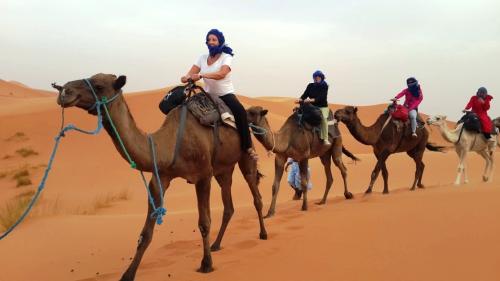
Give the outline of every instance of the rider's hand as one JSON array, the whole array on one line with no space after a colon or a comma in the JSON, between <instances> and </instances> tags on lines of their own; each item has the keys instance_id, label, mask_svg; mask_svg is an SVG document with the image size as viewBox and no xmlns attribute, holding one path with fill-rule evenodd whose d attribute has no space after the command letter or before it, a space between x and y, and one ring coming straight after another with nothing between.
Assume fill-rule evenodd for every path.
<instances>
[{"instance_id":1,"label":"rider's hand","mask_svg":"<svg viewBox=\"0 0 500 281\"><path fill-rule=\"evenodd\" d=\"M196 82L197 81L201 79L201 74L197 73L194 73L193 75L192 73L190 78L194 81Z\"/></svg>"},{"instance_id":2,"label":"rider's hand","mask_svg":"<svg viewBox=\"0 0 500 281\"><path fill-rule=\"evenodd\" d=\"M295 101L295 104L298 104L302 102L304 100L301 99L299 99Z\"/></svg>"},{"instance_id":3,"label":"rider's hand","mask_svg":"<svg viewBox=\"0 0 500 281\"><path fill-rule=\"evenodd\" d=\"M183 83L187 83L190 78L190 76L188 75L183 76L181 78L181 82Z\"/></svg>"},{"instance_id":4,"label":"rider's hand","mask_svg":"<svg viewBox=\"0 0 500 281\"><path fill-rule=\"evenodd\" d=\"M461 111L464 113L466 113L468 111L465 109Z\"/></svg>"},{"instance_id":5,"label":"rider's hand","mask_svg":"<svg viewBox=\"0 0 500 281\"><path fill-rule=\"evenodd\" d=\"M390 98L390 101L395 102L398 100L396 98L392 98L391 100Z\"/></svg>"},{"instance_id":6,"label":"rider's hand","mask_svg":"<svg viewBox=\"0 0 500 281\"><path fill-rule=\"evenodd\" d=\"M313 100L309 98L307 98L303 101L306 103L310 103L314 101Z\"/></svg>"}]
</instances>

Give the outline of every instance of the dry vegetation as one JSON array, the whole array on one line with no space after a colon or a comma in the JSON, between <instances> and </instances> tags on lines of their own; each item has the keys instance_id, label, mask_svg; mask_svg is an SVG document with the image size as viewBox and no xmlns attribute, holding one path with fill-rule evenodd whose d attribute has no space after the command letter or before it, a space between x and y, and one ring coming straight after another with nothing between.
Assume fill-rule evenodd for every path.
<instances>
[{"instance_id":1,"label":"dry vegetation","mask_svg":"<svg viewBox=\"0 0 500 281\"><path fill-rule=\"evenodd\" d=\"M0 210L0 230L4 231L13 225L21 215L26 209L31 199L35 192L36 191L30 190L22 193L18 195L6 203Z\"/></svg>"},{"instance_id":2,"label":"dry vegetation","mask_svg":"<svg viewBox=\"0 0 500 281\"><path fill-rule=\"evenodd\" d=\"M82 215L92 215L96 214L98 210L112 206L113 203L120 201L124 201L130 198L130 189L124 189L117 193L108 193L104 195L100 195L96 196L94 200L92 201L90 205L84 207L80 207L75 210L75 214Z\"/></svg>"},{"instance_id":3,"label":"dry vegetation","mask_svg":"<svg viewBox=\"0 0 500 281\"><path fill-rule=\"evenodd\" d=\"M23 148L16 150L16 153L23 157L24 158L34 155L38 155L38 152L37 152L30 148Z\"/></svg>"}]
</instances>

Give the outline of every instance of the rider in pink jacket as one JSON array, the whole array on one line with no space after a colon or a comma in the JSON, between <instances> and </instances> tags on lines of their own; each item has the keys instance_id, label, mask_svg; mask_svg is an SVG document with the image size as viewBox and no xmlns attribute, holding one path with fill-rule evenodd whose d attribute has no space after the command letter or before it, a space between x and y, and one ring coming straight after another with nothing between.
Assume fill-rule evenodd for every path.
<instances>
[{"instance_id":1,"label":"rider in pink jacket","mask_svg":"<svg viewBox=\"0 0 500 281\"><path fill-rule=\"evenodd\" d=\"M418 82L415 78L411 77L407 79L407 88L403 90L398 94L396 96L393 100L399 99L404 96L405 98L404 106L408 109L412 132L412 137L417 137L416 130L417 123L418 105L423 101L423 96L421 88Z\"/></svg>"}]
</instances>

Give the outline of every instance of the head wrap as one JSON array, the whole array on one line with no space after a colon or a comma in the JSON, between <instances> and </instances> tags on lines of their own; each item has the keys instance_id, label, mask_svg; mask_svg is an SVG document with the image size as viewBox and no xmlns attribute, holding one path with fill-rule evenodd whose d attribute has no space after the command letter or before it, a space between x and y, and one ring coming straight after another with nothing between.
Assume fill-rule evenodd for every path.
<instances>
[{"instance_id":1,"label":"head wrap","mask_svg":"<svg viewBox=\"0 0 500 281\"><path fill-rule=\"evenodd\" d=\"M210 56L214 56L223 52L233 56L233 51L230 47L225 44L225 39L223 33L217 29L212 29L207 33L206 38L206 44L209 50L209 52ZM219 44L220 45L214 46L210 46L208 43L208 39L209 35L214 35L218 38Z\"/></svg>"}]
</instances>

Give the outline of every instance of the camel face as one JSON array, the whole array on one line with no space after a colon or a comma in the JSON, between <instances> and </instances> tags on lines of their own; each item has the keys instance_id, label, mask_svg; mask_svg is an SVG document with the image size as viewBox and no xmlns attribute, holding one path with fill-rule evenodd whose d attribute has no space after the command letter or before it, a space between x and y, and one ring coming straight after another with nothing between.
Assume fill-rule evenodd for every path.
<instances>
[{"instance_id":1,"label":"camel face","mask_svg":"<svg viewBox=\"0 0 500 281\"><path fill-rule=\"evenodd\" d=\"M434 115L436 116L432 116L427 119L427 124L430 125L434 125L438 126L442 124L446 121L446 116L440 115Z\"/></svg>"},{"instance_id":2,"label":"camel face","mask_svg":"<svg viewBox=\"0 0 500 281\"><path fill-rule=\"evenodd\" d=\"M83 79L77 80L68 82L63 86L53 86L59 91L59 95L57 101L58 104L63 107L70 107L75 106L87 110L92 108L96 101L91 89ZM117 77L111 74L97 74L92 76L89 80L98 98L107 97L108 99L114 96L126 83L126 77L124 76ZM96 114L96 110L94 109L88 112L91 114Z\"/></svg>"},{"instance_id":3,"label":"camel face","mask_svg":"<svg viewBox=\"0 0 500 281\"><path fill-rule=\"evenodd\" d=\"M357 112L357 107L349 106L345 107L345 108L337 110L334 114L334 118L338 121L345 122L343 123L348 123L354 120L356 116Z\"/></svg>"},{"instance_id":4,"label":"camel face","mask_svg":"<svg viewBox=\"0 0 500 281\"><path fill-rule=\"evenodd\" d=\"M247 110L247 116L248 122L261 127L266 124L265 116L268 112L268 110L263 108L259 106L253 106L248 109Z\"/></svg>"}]
</instances>

